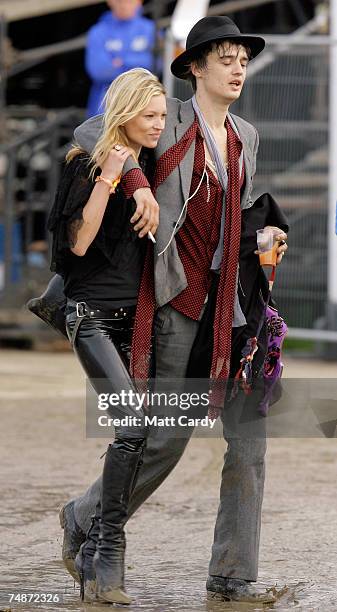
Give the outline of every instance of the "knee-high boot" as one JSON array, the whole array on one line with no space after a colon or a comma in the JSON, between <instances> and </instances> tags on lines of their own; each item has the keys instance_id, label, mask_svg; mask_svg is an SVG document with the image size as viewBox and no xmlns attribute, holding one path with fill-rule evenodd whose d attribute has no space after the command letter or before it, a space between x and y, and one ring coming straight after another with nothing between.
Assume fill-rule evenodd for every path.
<instances>
[{"instance_id":1,"label":"knee-high boot","mask_svg":"<svg viewBox=\"0 0 337 612\"><path fill-rule=\"evenodd\" d=\"M96 599L96 578L93 563L93 558L96 551L100 528L100 504L97 504L95 515L91 516L91 525L86 535L86 540L81 546L79 551L75 559L75 568L78 574L80 580L81 596L81 600L90 601Z\"/></svg>"},{"instance_id":2,"label":"knee-high boot","mask_svg":"<svg viewBox=\"0 0 337 612\"><path fill-rule=\"evenodd\" d=\"M110 494L116 489L116 494L112 495L115 506L115 511L118 511L118 503L123 504L122 514L126 513L120 533L120 537L115 537L116 549L123 552L120 556L120 564L122 568L122 587L124 580L124 564L125 542L124 525L126 521L129 498L136 484L139 470L142 463L141 459L143 452L145 439L122 440L118 439L113 445L109 445L104 465L102 495L104 494L104 483L108 481ZM93 559L96 551L102 520L101 503L97 504L95 515L92 518L92 522L87 534L86 540L82 545L75 561L75 566L80 578L81 588L81 598L87 601L91 601L96 598L97 593L96 574ZM124 451L125 459L136 464L135 471L132 465L129 466L129 474L124 474L120 468L120 453ZM123 599L123 603L128 603L132 600L125 594ZM127 491L129 475L131 477L129 492ZM134 461L131 460L126 453L134 455ZM116 555L112 553L115 564L117 559ZM121 486L126 492L126 494L121 494ZM107 503L107 494L105 494L105 506ZM122 463L126 465L126 460ZM128 602L124 601L124 599L128 599ZM111 451L112 447L115 451Z\"/></svg>"},{"instance_id":3,"label":"knee-high boot","mask_svg":"<svg viewBox=\"0 0 337 612\"><path fill-rule=\"evenodd\" d=\"M116 440L107 450L103 471L101 509L101 515L99 523L99 536L92 567L90 569L90 559L93 549L90 542L90 534L97 539L98 529L97 517L93 522L91 534L87 533L89 537L87 552L83 544L84 554L88 553L84 565L84 584L88 586L88 598L91 599L92 587L91 579L96 575L96 597L104 602L130 604L131 599L124 590L124 569L125 541L124 526L127 520L129 499L136 482L144 446L144 439L135 439L131 440Z\"/></svg>"}]
</instances>

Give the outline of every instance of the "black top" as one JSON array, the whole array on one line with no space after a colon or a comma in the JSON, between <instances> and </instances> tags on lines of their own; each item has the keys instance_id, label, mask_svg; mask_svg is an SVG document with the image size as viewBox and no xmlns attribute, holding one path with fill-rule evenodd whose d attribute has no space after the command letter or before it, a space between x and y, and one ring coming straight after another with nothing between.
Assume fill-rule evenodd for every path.
<instances>
[{"instance_id":1,"label":"black top","mask_svg":"<svg viewBox=\"0 0 337 612\"><path fill-rule=\"evenodd\" d=\"M77 256L69 249L75 244L77 231L83 222L82 212L95 185L94 179L88 179L90 169L87 156L81 154L77 156L65 166L48 222L48 228L53 234L51 269L64 277L64 291L66 296L76 301L86 301L91 307L104 310L111 308L136 304L148 238L139 239L130 221L135 209L134 199L126 199L119 184L116 191L109 199L99 231L84 256ZM100 174L100 169L95 175Z\"/></svg>"}]
</instances>

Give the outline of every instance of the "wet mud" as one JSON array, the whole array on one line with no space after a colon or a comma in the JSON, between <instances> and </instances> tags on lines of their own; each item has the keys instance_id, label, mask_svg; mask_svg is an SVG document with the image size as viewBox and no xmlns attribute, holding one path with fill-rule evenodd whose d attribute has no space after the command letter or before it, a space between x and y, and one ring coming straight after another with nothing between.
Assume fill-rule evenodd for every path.
<instances>
[{"instance_id":1,"label":"wet mud","mask_svg":"<svg viewBox=\"0 0 337 612\"><path fill-rule=\"evenodd\" d=\"M162 486L131 519L127 528L127 587L135 602L126 609L132 612L218 612L226 610L293 610L333 612L337 610L337 487L337 439L273 439L268 441L267 469L261 538L259 588L272 589L278 599L273 606L236 605L206 600L205 585L219 494L219 482L225 443L222 439L193 438L177 468ZM0 359L0 391L1 413L0 448L0 538L0 610L99 612L114 609L107 605L80 604L78 587L66 572L60 559L62 535L58 520L58 510L65 500L77 495L99 474L103 460L99 459L106 446L105 440L85 439L84 414L84 376L71 353L38 353L19 351L2 351ZM63 600L58 603L8 603L8 593L55 593ZM314 376L334 375L336 364L327 365L311 364ZM307 376L308 364L288 361L288 369L296 376Z\"/></svg>"}]
</instances>

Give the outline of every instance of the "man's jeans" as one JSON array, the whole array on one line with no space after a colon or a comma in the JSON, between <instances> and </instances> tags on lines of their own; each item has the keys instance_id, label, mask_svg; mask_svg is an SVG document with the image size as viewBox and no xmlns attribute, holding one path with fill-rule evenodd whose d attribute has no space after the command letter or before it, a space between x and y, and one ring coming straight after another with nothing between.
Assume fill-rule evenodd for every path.
<instances>
[{"instance_id":1,"label":"man's jeans","mask_svg":"<svg viewBox=\"0 0 337 612\"><path fill-rule=\"evenodd\" d=\"M252 439L228 437L224 421L224 436L228 444L222 475L220 494L220 504L216 522L210 569L210 575L238 577L248 580L257 580L261 511L264 481L264 458L266 447L264 436ZM190 353L198 328L198 322L192 320L167 305L158 310L155 321L155 336L154 345L156 378L182 379L182 385L187 368ZM191 427L184 427L184 435L175 436L174 427L150 427L146 447L136 486L130 499L129 516L156 490L174 468L183 454L189 439L194 431ZM100 498L101 476L91 486L82 497L76 499L74 508L77 522L85 533L90 525L90 519ZM180 408L170 410L170 416L180 416Z\"/></svg>"}]
</instances>

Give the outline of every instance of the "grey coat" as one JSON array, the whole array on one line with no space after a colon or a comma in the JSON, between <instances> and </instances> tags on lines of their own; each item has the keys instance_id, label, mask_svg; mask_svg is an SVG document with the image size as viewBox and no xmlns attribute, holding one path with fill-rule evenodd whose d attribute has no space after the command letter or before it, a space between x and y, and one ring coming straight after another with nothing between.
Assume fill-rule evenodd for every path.
<instances>
[{"instance_id":1,"label":"grey coat","mask_svg":"<svg viewBox=\"0 0 337 612\"><path fill-rule=\"evenodd\" d=\"M155 196L160 208L160 223L156 234L155 257L155 290L156 302L159 307L169 302L187 287L187 282L183 266L178 254L176 242L174 238L170 241L173 232L177 232L186 218L186 209L177 227L176 223L184 205L185 200L189 197L193 171L195 147L194 141L184 158L179 165L158 188ZM167 99L168 113L165 128L161 136L156 149L156 156L157 160L168 149L179 141L194 121L195 116L191 101L182 102L176 99ZM241 199L241 209L248 209L253 203L251 198L253 177L256 170L256 157L259 139L256 129L250 124L236 115L230 115L238 129L243 146L245 173L245 187ZM81 124L75 131L75 140L81 147L90 152L94 146L101 128L101 122L102 116L96 116ZM134 160L130 156L124 167L124 173L137 166ZM158 255L165 249L169 242L169 246L162 255Z\"/></svg>"}]
</instances>

